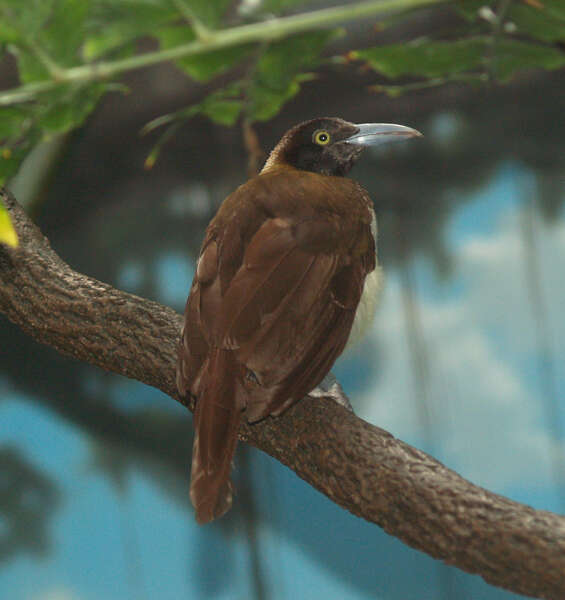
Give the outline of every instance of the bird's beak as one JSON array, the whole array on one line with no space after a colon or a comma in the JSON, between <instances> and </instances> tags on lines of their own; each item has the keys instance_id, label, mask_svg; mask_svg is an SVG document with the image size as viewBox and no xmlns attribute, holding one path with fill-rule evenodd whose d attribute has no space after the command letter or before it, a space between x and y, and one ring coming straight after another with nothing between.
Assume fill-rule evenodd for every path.
<instances>
[{"instance_id":1,"label":"bird's beak","mask_svg":"<svg viewBox=\"0 0 565 600\"><path fill-rule=\"evenodd\" d=\"M370 145L375 146L395 141L399 141L414 137L422 137L422 133L414 129L401 125L396 124L374 123L367 123L365 124L355 124L359 131L342 141L349 143L366 146Z\"/></svg>"}]
</instances>

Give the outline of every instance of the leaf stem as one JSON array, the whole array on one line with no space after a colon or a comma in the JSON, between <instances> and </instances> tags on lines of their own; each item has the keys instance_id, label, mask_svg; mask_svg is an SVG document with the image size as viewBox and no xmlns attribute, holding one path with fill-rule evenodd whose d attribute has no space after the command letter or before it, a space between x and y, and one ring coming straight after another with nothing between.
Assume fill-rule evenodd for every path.
<instances>
[{"instance_id":1,"label":"leaf stem","mask_svg":"<svg viewBox=\"0 0 565 600\"><path fill-rule=\"evenodd\" d=\"M184 0L172 0L172 2L184 18L191 26L199 41L206 42L212 36L212 32L194 13L192 9L188 6Z\"/></svg>"},{"instance_id":2,"label":"leaf stem","mask_svg":"<svg viewBox=\"0 0 565 600\"><path fill-rule=\"evenodd\" d=\"M489 50L487 57L488 69L488 77L491 82L496 80L497 72L497 67L496 63L497 55L497 49L500 38L503 33L504 20L505 20L507 12L513 0L500 0L497 8L496 17L491 24L492 30L490 39Z\"/></svg>"},{"instance_id":3,"label":"leaf stem","mask_svg":"<svg viewBox=\"0 0 565 600\"><path fill-rule=\"evenodd\" d=\"M62 70L51 80L32 83L0 93L0 106L29 101L42 92L48 91L63 83L71 83L86 82L110 78L123 72L206 52L248 43L275 40L289 35L334 25L339 23L373 15L403 11L441 3L446 0L371 0L363 2L330 8L238 26L218 31L209 31L205 38L170 48L113 61L84 65Z\"/></svg>"}]
</instances>

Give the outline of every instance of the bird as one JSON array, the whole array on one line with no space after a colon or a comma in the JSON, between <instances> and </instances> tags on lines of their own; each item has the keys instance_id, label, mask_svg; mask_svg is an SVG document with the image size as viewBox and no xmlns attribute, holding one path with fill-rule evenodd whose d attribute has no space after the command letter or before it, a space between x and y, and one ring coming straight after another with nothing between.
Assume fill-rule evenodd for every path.
<instances>
[{"instance_id":1,"label":"bird","mask_svg":"<svg viewBox=\"0 0 565 600\"><path fill-rule=\"evenodd\" d=\"M176 380L180 397L195 401L190 493L197 523L204 524L222 516L233 504L234 487L230 477L240 423L245 418L249 423L280 414L320 384L346 346L362 335L372 321L380 286L380 271L376 255L376 219L369 193L358 183L346 176L366 147L421 136L419 131L402 125L383 123L352 124L340 118L324 117L300 123L285 133L269 155L260 173L247 181L225 199L206 229L185 310L178 352Z\"/></svg>"}]
</instances>

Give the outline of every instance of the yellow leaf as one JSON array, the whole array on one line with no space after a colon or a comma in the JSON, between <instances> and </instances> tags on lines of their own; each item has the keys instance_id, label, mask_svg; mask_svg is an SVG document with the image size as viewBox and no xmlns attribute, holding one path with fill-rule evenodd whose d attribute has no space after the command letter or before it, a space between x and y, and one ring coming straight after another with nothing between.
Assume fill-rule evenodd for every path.
<instances>
[{"instance_id":1,"label":"yellow leaf","mask_svg":"<svg viewBox=\"0 0 565 600\"><path fill-rule=\"evenodd\" d=\"M0 201L0 243L3 243L15 248L19 245L17 234L13 226L8 213L2 203Z\"/></svg>"}]
</instances>

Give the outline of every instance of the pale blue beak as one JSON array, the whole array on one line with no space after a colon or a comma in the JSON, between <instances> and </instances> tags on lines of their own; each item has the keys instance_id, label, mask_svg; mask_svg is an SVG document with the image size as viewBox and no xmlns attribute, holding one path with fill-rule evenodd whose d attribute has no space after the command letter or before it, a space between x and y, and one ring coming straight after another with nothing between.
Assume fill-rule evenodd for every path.
<instances>
[{"instance_id":1,"label":"pale blue beak","mask_svg":"<svg viewBox=\"0 0 565 600\"><path fill-rule=\"evenodd\" d=\"M409 138L418 137L422 137L423 134L416 130L402 125L381 123L367 123L365 124L355 124L359 131L343 141L348 143L366 146L370 145L374 146L396 141L401 141Z\"/></svg>"}]
</instances>

